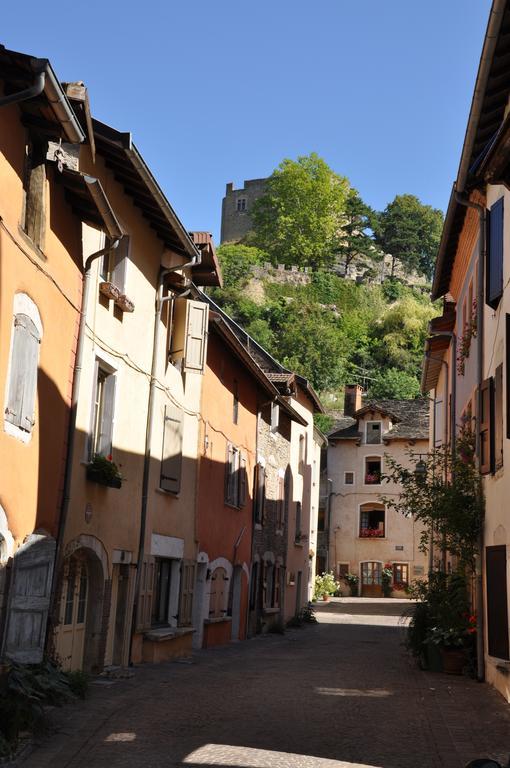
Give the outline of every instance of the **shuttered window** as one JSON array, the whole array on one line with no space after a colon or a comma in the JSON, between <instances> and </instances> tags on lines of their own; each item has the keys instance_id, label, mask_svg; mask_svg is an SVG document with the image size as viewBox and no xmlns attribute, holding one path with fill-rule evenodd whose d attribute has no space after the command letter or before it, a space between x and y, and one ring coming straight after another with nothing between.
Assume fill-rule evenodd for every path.
<instances>
[{"instance_id":1,"label":"shuttered window","mask_svg":"<svg viewBox=\"0 0 510 768\"><path fill-rule=\"evenodd\" d=\"M109 456L112 452L112 447L114 416L116 384L116 377L114 373L107 371L96 361L96 374L93 401L93 417L91 451L91 457L96 454L103 456Z\"/></svg>"},{"instance_id":2,"label":"shuttered window","mask_svg":"<svg viewBox=\"0 0 510 768\"><path fill-rule=\"evenodd\" d=\"M295 540L298 544L301 541L302 535L301 527L302 523L302 507L301 502L297 501L296 504L296 515L295 536Z\"/></svg>"},{"instance_id":3,"label":"shuttered window","mask_svg":"<svg viewBox=\"0 0 510 768\"><path fill-rule=\"evenodd\" d=\"M271 418L270 431L273 433L277 432L279 425L279 407L278 403L272 402L271 405Z\"/></svg>"},{"instance_id":4,"label":"shuttered window","mask_svg":"<svg viewBox=\"0 0 510 768\"><path fill-rule=\"evenodd\" d=\"M506 378L506 437L510 440L510 315L506 313L506 336L505 340L506 348L506 372L505 370Z\"/></svg>"},{"instance_id":5,"label":"shuttered window","mask_svg":"<svg viewBox=\"0 0 510 768\"><path fill-rule=\"evenodd\" d=\"M179 600L179 626L192 626L192 616L193 596L195 580L195 573L196 565L195 561L189 560L184 560L181 565L180 599Z\"/></svg>"},{"instance_id":6,"label":"shuttered window","mask_svg":"<svg viewBox=\"0 0 510 768\"><path fill-rule=\"evenodd\" d=\"M180 298L173 301L173 323L171 336L170 355L172 362L181 365L184 371L191 371L203 374L206 361L208 330L208 305L204 303Z\"/></svg>"},{"instance_id":7,"label":"shuttered window","mask_svg":"<svg viewBox=\"0 0 510 768\"><path fill-rule=\"evenodd\" d=\"M9 385L5 418L9 422L27 432L31 432L34 422L40 340L40 335L33 321L26 314L17 314L14 319Z\"/></svg>"},{"instance_id":8,"label":"shuttered window","mask_svg":"<svg viewBox=\"0 0 510 768\"><path fill-rule=\"evenodd\" d=\"M488 227L487 268L486 291L486 303L494 309L498 306L503 290L503 229L504 205L502 196L490 209Z\"/></svg>"},{"instance_id":9,"label":"shuttered window","mask_svg":"<svg viewBox=\"0 0 510 768\"><path fill-rule=\"evenodd\" d=\"M126 278L129 255L130 243L130 238L125 235L120 241L117 247L113 252L114 266L112 277L112 281L116 287L120 289L123 294L126 290Z\"/></svg>"},{"instance_id":10,"label":"shuttered window","mask_svg":"<svg viewBox=\"0 0 510 768\"><path fill-rule=\"evenodd\" d=\"M264 466L257 464L254 471L254 522L257 524L262 524L264 519L265 497L265 479L266 475Z\"/></svg>"},{"instance_id":11,"label":"shuttered window","mask_svg":"<svg viewBox=\"0 0 510 768\"><path fill-rule=\"evenodd\" d=\"M173 493L179 493L181 486L182 462L182 444L183 412L179 407L172 405L165 406L162 458L160 476L160 488Z\"/></svg>"},{"instance_id":12,"label":"shuttered window","mask_svg":"<svg viewBox=\"0 0 510 768\"><path fill-rule=\"evenodd\" d=\"M503 364L500 364L496 370L494 380L494 470L496 471L503 466L503 376Z\"/></svg>"},{"instance_id":13,"label":"shuttered window","mask_svg":"<svg viewBox=\"0 0 510 768\"><path fill-rule=\"evenodd\" d=\"M489 378L483 382L479 393L479 422L480 444L480 470L482 474L487 474L491 472L493 467L493 442L494 438L493 431L493 414L494 394L493 379Z\"/></svg>"},{"instance_id":14,"label":"shuttered window","mask_svg":"<svg viewBox=\"0 0 510 768\"><path fill-rule=\"evenodd\" d=\"M247 462L246 455L233 445L228 442L226 452L225 479L225 503L230 506L238 507L242 507L246 504L247 490Z\"/></svg>"},{"instance_id":15,"label":"shuttered window","mask_svg":"<svg viewBox=\"0 0 510 768\"><path fill-rule=\"evenodd\" d=\"M47 143L35 140L26 145L26 153L24 183L24 199L23 228L27 235L39 248L44 249L46 221L46 208L45 204L46 190L46 157Z\"/></svg>"},{"instance_id":16,"label":"shuttered window","mask_svg":"<svg viewBox=\"0 0 510 768\"><path fill-rule=\"evenodd\" d=\"M141 569L140 587L138 596L137 611L137 630L140 631L150 628L151 624L154 583L155 561L155 557L149 556L141 565Z\"/></svg>"},{"instance_id":17,"label":"shuttered window","mask_svg":"<svg viewBox=\"0 0 510 768\"><path fill-rule=\"evenodd\" d=\"M508 612L507 603L507 579L506 546L486 547L487 608L488 652L493 657L509 660Z\"/></svg>"}]
</instances>

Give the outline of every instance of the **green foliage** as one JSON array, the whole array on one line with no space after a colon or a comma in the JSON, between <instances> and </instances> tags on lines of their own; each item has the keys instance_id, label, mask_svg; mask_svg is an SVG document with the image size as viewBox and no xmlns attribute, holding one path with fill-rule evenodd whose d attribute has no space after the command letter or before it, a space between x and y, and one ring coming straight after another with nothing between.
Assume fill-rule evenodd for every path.
<instances>
[{"instance_id":1,"label":"green foliage","mask_svg":"<svg viewBox=\"0 0 510 768\"><path fill-rule=\"evenodd\" d=\"M89 685L89 676L83 670L75 670L64 673L72 694L79 698L84 699L88 693Z\"/></svg>"},{"instance_id":2,"label":"green foliage","mask_svg":"<svg viewBox=\"0 0 510 768\"><path fill-rule=\"evenodd\" d=\"M52 662L46 661L37 665L20 665L13 663L9 664L6 671L0 679L0 756L7 755L16 750L21 734L41 730L44 726L44 707L48 705L60 706L73 697L67 677Z\"/></svg>"},{"instance_id":3,"label":"green foliage","mask_svg":"<svg viewBox=\"0 0 510 768\"><path fill-rule=\"evenodd\" d=\"M242 288L246 284L250 277L253 266L259 265L270 260L268 254L255 247L239 244L228 244L223 244L218 248L217 253L222 272L223 280L225 289L232 288Z\"/></svg>"},{"instance_id":4,"label":"green foliage","mask_svg":"<svg viewBox=\"0 0 510 768\"><path fill-rule=\"evenodd\" d=\"M338 589L339 585L332 572L325 572L319 575L316 575L314 585L313 599L317 600L325 596L333 595Z\"/></svg>"},{"instance_id":5,"label":"green foliage","mask_svg":"<svg viewBox=\"0 0 510 768\"><path fill-rule=\"evenodd\" d=\"M382 499L385 504L406 516L412 515L423 527L420 547L423 552L428 551L432 534L436 551L447 551L458 558L460 566L474 568L480 529L482 524L484 504L479 477L474 462L474 434L466 428L458 438L456 454L452 455L449 446L438 448L430 452L425 458L419 454L409 453L409 466L402 465L389 455L386 456L387 473L384 479L403 487L398 497L393 496ZM417 462L421 462L422 472L416 472Z\"/></svg>"},{"instance_id":6,"label":"green foliage","mask_svg":"<svg viewBox=\"0 0 510 768\"><path fill-rule=\"evenodd\" d=\"M327 435L332 428L335 420L333 417L326 414L316 413L314 416L314 424L323 434Z\"/></svg>"},{"instance_id":7,"label":"green foliage","mask_svg":"<svg viewBox=\"0 0 510 768\"><path fill-rule=\"evenodd\" d=\"M369 395L371 398L394 399L412 399L420 396L420 383L416 375L411 374L397 368L389 368L377 374L374 380L370 382Z\"/></svg>"},{"instance_id":8,"label":"green foliage","mask_svg":"<svg viewBox=\"0 0 510 768\"><path fill-rule=\"evenodd\" d=\"M432 275L436 256L439 245L443 223L443 215L441 211L430 206L422 204L416 196L410 194L396 195L394 200L377 216L374 226L377 243L383 251L393 257L392 275L395 264L395 258L399 260L407 272L416 271L425 275L430 279Z\"/></svg>"},{"instance_id":9,"label":"green foliage","mask_svg":"<svg viewBox=\"0 0 510 768\"><path fill-rule=\"evenodd\" d=\"M307 265L317 268L334 263L339 243L339 235L344 219L346 200L349 190L348 180L333 172L326 162L314 153L295 160L285 159L269 178L266 193L254 203L252 214L254 226L253 243L269 253L273 263Z\"/></svg>"},{"instance_id":10,"label":"green foliage","mask_svg":"<svg viewBox=\"0 0 510 768\"><path fill-rule=\"evenodd\" d=\"M342 230L337 249L337 255L345 271L351 263L356 262L365 263L370 266L374 260L382 260L382 252L375 246L372 231L375 219L375 213L369 206L364 203L356 190L351 188L345 202L344 217L342 225Z\"/></svg>"}]
</instances>

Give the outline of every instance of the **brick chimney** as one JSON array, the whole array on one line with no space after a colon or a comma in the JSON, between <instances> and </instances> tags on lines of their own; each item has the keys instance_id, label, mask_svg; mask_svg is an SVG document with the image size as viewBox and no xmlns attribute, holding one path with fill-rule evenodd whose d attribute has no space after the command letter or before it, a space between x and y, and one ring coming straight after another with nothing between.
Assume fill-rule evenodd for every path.
<instances>
[{"instance_id":1,"label":"brick chimney","mask_svg":"<svg viewBox=\"0 0 510 768\"><path fill-rule=\"evenodd\" d=\"M360 384L353 385L345 385L344 398L344 416L354 416L354 413L362 407L362 396L363 390Z\"/></svg>"}]
</instances>

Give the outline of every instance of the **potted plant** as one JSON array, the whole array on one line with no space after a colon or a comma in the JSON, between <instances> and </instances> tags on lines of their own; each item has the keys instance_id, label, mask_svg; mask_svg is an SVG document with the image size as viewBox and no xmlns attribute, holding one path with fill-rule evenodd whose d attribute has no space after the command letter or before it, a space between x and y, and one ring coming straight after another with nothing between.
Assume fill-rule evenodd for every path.
<instances>
[{"instance_id":1,"label":"potted plant","mask_svg":"<svg viewBox=\"0 0 510 768\"><path fill-rule=\"evenodd\" d=\"M92 460L87 467L87 480L112 488L120 488L122 484L122 476L117 466L113 461L111 454L105 457L99 454L95 454Z\"/></svg>"},{"instance_id":2,"label":"potted plant","mask_svg":"<svg viewBox=\"0 0 510 768\"><path fill-rule=\"evenodd\" d=\"M391 564L385 564L382 570L381 577L382 589L383 597L387 598L391 597L392 589L392 584L393 570Z\"/></svg>"},{"instance_id":3,"label":"potted plant","mask_svg":"<svg viewBox=\"0 0 510 768\"><path fill-rule=\"evenodd\" d=\"M442 664L443 671L448 674L453 674L460 675L467 662L467 651L465 645L465 632L456 627L450 627L446 628L438 627L432 627L428 634L428 640L439 648Z\"/></svg>"},{"instance_id":4,"label":"potted plant","mask_svg":"<svg viewBox=\"0 0 510 768\"><path fill-rule=\"evenodd\" d=\"M328 601L331 594L332 594L338 589L338 585L332 572L325 572L315 577L314 592L314 600L322 599L324 601Z\"/></svg>"},{"instance_id":5,"label":"potted plant","mask_svg":"<svg viewBox=\"0 0 510 768\"><path fill-rule=\"evenodd\" d=\"M345 581L346 581L349 587L351 596L358 596L358 587L359 577L355 574L347 573L345 577Z\"/></svg>"}]
</instances>

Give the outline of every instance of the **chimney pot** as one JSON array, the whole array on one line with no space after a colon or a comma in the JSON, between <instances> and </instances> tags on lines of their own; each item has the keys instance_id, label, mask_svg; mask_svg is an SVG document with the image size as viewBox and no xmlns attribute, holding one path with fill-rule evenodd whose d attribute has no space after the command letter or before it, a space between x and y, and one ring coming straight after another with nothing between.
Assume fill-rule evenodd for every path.
<instances>
[{"instance_id":1,"label":"chimney pot","mask_svg":"<svg viewBox=\"0 0 510 768\"><path fill-rule=\"evenodd\" d=\"M353 417L356 411L362 407L362 398L363 390L360 384L356 384L354 385L345 385L344 396L344 416L348 416Z\"/></svg>"}]
</instances>

